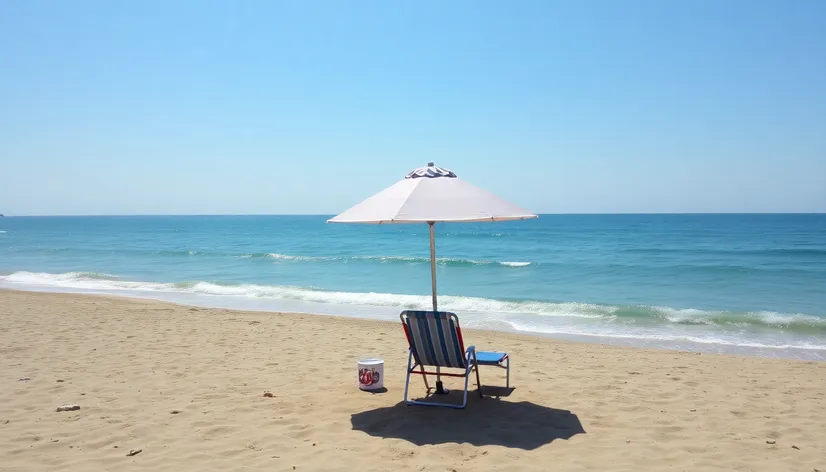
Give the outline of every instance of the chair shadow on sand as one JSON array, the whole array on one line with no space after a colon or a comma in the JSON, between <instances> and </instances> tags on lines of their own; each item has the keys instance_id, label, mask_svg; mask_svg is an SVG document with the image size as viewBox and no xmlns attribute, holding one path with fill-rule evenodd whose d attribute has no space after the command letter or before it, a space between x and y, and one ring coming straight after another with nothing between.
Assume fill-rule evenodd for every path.
<instances>
[{"instance_id":1,"label":"chair shadow on sand","mask_svg":"<svg viewBox=\"0 0 826 472\"><path fill-rule=\"evenodd\" d=\"M402 402L390 407L385 407L353 414L351 420L352 428L376 437L402 439L417 445L427 445L451 443L467 443L477 446L496 445L527 450L532 450L552 442L557 439L567 439L585 432L577 416L569 411L551 408L529 402L510 402L487 397L481 400L477 395L470 395L465 410L416 406L409 406ZM460 401L461 392L453 391L445 397L440 396L439 402Z\"/></svg>"}]
</instances>

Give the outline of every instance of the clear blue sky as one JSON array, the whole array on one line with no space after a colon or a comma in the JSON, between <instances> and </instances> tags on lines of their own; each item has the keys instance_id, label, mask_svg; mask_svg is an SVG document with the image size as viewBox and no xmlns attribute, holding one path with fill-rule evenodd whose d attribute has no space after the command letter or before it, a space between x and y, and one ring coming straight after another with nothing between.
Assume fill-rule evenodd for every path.
<instances>
[{"instance_id":1,"label":"clear blue sky","mask_svg":"<svg viewBox=\"0 0 826 472\"><path fill-rule=\"evenodd\" d=\"M32 1L0 3L0 213L14 214L336 213L394 182L411 169L432 160L472 182L536 212L773 212L826 210L826 0L573 1L313 1Z\"/></svg>"}]
</instances>

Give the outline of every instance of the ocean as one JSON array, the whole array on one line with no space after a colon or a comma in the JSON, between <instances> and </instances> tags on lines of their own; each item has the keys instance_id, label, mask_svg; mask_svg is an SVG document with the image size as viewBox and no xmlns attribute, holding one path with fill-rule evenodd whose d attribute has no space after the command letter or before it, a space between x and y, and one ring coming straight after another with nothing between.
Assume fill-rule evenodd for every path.
<instances>
[{"instance_id":1,"label":"ocean","mask_svg":"<svg viewBox=\"0 0 826 472\"><path fill-rule=\"evenodd\" d=\"M826 360L826 214L723 214L719 215L541 215L539 219L515 222L436 224L437 274L440 308L458 313L464 327L520 332L601 343ZM431 308L428 225L327 225L325 216L108 216L104 217L0 217L0 286L7 288L137 296L203 306L316 313L395 320L401 310Z\"/></svg>"}]
</instances>

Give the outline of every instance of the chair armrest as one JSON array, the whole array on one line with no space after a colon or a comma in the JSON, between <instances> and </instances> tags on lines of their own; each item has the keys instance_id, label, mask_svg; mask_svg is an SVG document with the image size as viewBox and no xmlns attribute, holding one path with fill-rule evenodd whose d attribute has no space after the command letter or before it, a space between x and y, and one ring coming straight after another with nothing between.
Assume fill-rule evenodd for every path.
<instances>
[{"instance_id":1,"label":"chair armrest","mask_svg":"<svg viewBox=\"0 0 826 472\"><path fill-rule=\"evenodd\" d=\"M465 353L466 359L471 359L471 355L475 361L476 357L476 353L475 346L468 346Z\"/></svg>"}]
</instances>

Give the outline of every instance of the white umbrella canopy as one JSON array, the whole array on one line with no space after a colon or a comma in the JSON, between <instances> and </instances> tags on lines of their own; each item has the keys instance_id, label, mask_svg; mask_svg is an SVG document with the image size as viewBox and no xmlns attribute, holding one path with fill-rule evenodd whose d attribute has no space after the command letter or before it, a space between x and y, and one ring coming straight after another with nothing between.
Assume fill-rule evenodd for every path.
<instances>
[{"instance_id":1,"label":"white umbrella canopy","mask_svg":"<svg viewBox=\"0 0 826 472\"><path fill-rule=\"evenodd\" d=\"M434 222L480 222L531 219L537 216L490 193L461 180L452 171L435 166L432 162L425 167L419 168L409 173L400 181L329 220L330 223L362 223L375 224L428 223L430 227L431 265L433 310L437 312L436 268L434 230Z\"/></svg>"},{"instance_id":2,"label":"white umbrella canopy","mask_svg":"<svg viewBox=\"0 0 826 472\"><path fill-rule=\"evenodd\" d=\"M427 167L420 168L410 173L402 180L329 220L332 223L370 223L374 224L405 223L466 222L518 220L538 217L537 216L490 193L460 179L452 172L429 163Z\"/></svg>"},{"instance_id":3,"label":"white umbrella canopy","mask_svg":"<svg viewBox=\"0 0 826 472\"><path fill-rule=\"evenodd\" d=\"M490 193L461 180L452 171L435 166L432 162L425 167L419 168L411 172L402 180L329 220L328 223L360 223L377 224L428 223L430 231L430 248L433 312L437 311L436 267L434 226L435 222L489 222L537 218L537 216ZM437 384L436 393L446 393L439 378L437 366Z\"/></svg>"}]
</instances>

